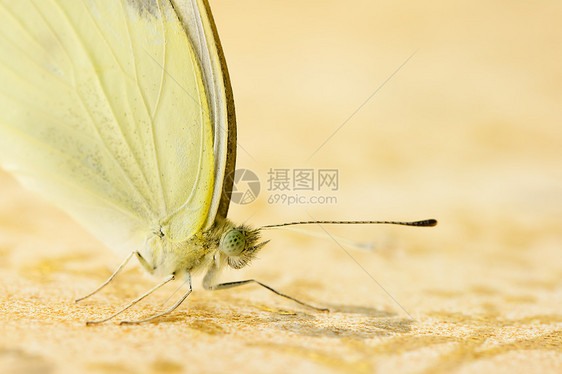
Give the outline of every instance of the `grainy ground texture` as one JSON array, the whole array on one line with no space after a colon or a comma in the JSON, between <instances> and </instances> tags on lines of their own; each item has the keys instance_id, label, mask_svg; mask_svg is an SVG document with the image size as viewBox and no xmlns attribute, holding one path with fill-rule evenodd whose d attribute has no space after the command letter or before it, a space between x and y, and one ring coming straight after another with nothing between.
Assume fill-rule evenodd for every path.
<instances>
[{"instance_id":1,"label":"grainy ground texture","mask_svg":"<svg viewBox=\"0 0 562 374\"><path fill-rule=\"evenodd\" d=\"M261 180L260 196L251 205L232 204L231 219L257 225L307 219L398 219L439 218L440 224L432 229L379 226L323 227L344 246L340 247L318 227L307 228L325 238L287 231L269 231L266 236L271 242L249 269L225 273L223 280L253 277L305 301L332 309L328 314L309 310L254 286L215 292L202 291L197 278L195 291L175 313L156 322L137 326L119 326L117 321L87 328L84 321L105 316L156 283L132 265L104 291L79 305L72 302L104 280L121 261L63 213L19 187L9 175L0 173L0 372L5 373L284 373L288 372L351 373L497 373L562 372L562 53L561 2L551 1L340 1L211 0L230 69L237 102L240 144L238 166L253 170ZM270 186L276 170L337 169L339 188L277 191ZM127 319L141 318L159 310L178 285L173 283L123 315ZM375 244L371 252L355 250L338 237ZM297 204L282 203L282 194L305 197Z\"/></svg>"}]
</instances>

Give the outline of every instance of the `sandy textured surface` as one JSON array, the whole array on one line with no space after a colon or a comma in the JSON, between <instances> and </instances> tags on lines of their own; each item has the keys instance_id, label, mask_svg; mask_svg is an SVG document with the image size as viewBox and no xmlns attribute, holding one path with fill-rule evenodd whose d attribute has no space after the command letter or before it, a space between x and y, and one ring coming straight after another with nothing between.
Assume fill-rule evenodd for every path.
<instances>
[{"instance_id":1,"label":"sandy textured surface","mask_svg":"<svg viewBox=\"0 0 562 374\"><path fill-rule=\"evenodd\" d=\"M334 241L283 231L266 233L272 241L250 268L225 274L224 280L254 277L298 298L332 309L328 314L305 309L254 286L212 293L201 290L197 279L195 291L178 311L156 323L127 327L113 323L87 328L83 321L105 316L153 285L154 281L132 266L107 289L80 305L71 301L101 283L122 260L51 205L22 190L8 175L0 173L0 372L5 373L35 373L328 372L495 373L562 372L562 69L561 2L479 1L475 2L271 1L211 1L228 60L237 102L240 144L238 166L253 170L262 180L261 195L252 205L232 205L230 218L257 225L305 219L398 219L439 218L440 226L430 229L390 227L325 227L330 234L376 244L372 253L339 247ZM281 169L338 169L338 191L297 192L303 196L336 196L336 204L269 204L276 191L268 191L268 170ZM123 315L126 319L141 318L159 310L178 285L173 284ZM392 75L391 79L364 105L365 100ZM414 56L396 73L401 64L415 52Z\"/></svg>"}]
</instances>

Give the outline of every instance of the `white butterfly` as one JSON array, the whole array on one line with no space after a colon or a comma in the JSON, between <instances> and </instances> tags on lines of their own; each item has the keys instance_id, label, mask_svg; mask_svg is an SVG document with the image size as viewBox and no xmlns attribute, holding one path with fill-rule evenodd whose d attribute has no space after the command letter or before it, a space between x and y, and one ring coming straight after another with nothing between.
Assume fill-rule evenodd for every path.
<instances>
[{"instance_id":1,"label":"white butterfly","mask_svg":"<svg viewBox=\"0 0 562 374\"><path fill-rule=\"evenodd\" d=\"M191 272L207 268L204 285L208 289L220 289L255 282L283 296L298 301L254 280L217 284L216 278L220 269L226 266L238 269L246 265L266 242L260 242L260 230L235 225L226 218L230 197L236 152L236 130L233 97L225 62L207 0L0 0L0 165L14 175L23 185L55 202L111 248L128 257L103 287L119 272L131 257L136 256L146 271L166 278L157 286L102 322L114 317L161 286L178 277L186 279L190 289L170 309L142 321L151 320L174 310L191 292Z\"/></svg>"}]
</instances>

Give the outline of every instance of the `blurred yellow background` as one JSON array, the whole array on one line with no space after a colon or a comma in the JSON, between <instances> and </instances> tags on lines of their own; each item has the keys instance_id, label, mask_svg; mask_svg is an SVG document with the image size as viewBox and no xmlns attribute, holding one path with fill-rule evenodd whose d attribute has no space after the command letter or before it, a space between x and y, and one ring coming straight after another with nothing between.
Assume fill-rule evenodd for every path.
<instances>
[{"instance_id":1,"label":"blurred yellow background","mask_svg":"<svg viewBox=\"0 0 562 374\"><path fill-rule=\"evenodd\" d=\"M289 371L348 372L562 372L562 55L562 3L554 1L392 1L325 1L213 0L211 4L230 71L238 118L238 167L254 170L262 182L260 197L250 205L231 205L230 219L255 225L314 219L439 219L439 226L431 229L376 226L325 227L330 234L376 245L372 253L340 248L334 241L285 231L267 232L270 242L250 268L225 274L225 280L253 277L303 300L332 308L328 315L307 310L252 286L213 293L201 291L199 286L177 313L160 323L126 328L113 324L87 329L82 321L107 314L155 283L137 269L129 270L105 291L83 304L73 305L72 299L89 291L109 275L121 260L55 208L23 190L5 173L0 174L0 318L3 331L0 341L0 366L12 372L48 371L57 372L172 373L186 371L216 372L237 371L282 373ZM268 170L283 169L338 169L337 204L269 204ZM165 290L126 315L134 319L159 309L169 294Z\"/></svg>"}]
</instances>

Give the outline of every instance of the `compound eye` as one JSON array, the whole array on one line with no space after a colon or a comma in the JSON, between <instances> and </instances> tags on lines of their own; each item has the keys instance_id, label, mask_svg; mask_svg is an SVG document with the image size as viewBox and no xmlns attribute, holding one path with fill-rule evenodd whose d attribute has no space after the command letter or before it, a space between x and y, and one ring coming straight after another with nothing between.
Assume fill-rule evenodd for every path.
<instances>
[{"instance_id":1,"label":"compound eye","mask_svg":"<svg viewBox=\"0 0 562 374\"><path fill-rule=\"evenodd\" d=\"M221 241L220 248L222 252L228 256L239 256L245 248L245 243L246 241L244 235L241 231L235 229L228 232Z\"/></svg>"}]
</instances>

